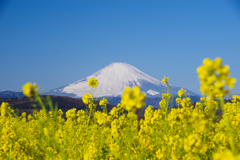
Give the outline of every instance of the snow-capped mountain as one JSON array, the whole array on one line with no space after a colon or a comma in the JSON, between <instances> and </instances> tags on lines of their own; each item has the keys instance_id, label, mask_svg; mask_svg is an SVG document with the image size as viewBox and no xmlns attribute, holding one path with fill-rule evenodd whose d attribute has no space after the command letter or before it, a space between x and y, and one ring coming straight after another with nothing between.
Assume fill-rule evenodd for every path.
<instances>
[{"instance_id":1,"label":"snow-capped mountain","mask_svg":"<svg viewBox=\"0 0 240 160\"><path fill-rule=\"evenodd\" d=\"M63 96L68 96L76 98L81 98L85 93L89 93L91 90L90 86L88 86L88 80L93 77L98 79L99 84L95 91L94 97L117 97L122 95L124 90L128 86L132 87L135 86L140 86L141 92L145 92L147 97L161 97L161 93L166 93L167 89L166 85L163 82L152 77L143 72L127 63L113 63L87 77L76 82L62 87L45 92L44 94L58 95ZM182 88L178 87L170 86L170 93L173 95L177 95L177 92ZM195 93L188 90L186 91L191 95L199 95Z\"/></svg>"}]
</instances>

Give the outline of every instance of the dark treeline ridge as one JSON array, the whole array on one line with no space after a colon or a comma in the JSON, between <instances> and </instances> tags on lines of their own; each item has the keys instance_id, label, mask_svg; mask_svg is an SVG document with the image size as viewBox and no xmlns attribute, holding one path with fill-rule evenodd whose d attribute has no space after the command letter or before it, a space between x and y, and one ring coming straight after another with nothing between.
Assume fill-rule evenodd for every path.
<instances>
[{"instance_id":1,"label":"dark treeline ridge","mask_svg":"<svg viewBox=\"0 0 240 160\"><path fill-rule=\"evenodd\" d=\"M35 109L37 110L41 110L42 108L37 100L33 98L31 100L27 97L19 98L1 98L0 96L0 104L3 102L8 102L12 109L14 109L18 116L25 112L28 114L32 114ZM86 105L83 103L81 99L78 99L65 96L51 96L53 106L54 108L57 104L58 109L62 109L63 113L64 111L63 117L65 117L65 112L73 108L76 108L77 110L86 109ZM47 102L47 96L43 95L45 96L41 96L41 98L45 106L48 111L50 110L50 108ZM109 111L115 106L109 104L107 106L107 110ZM97 110L102 111L102 110L101 106L98 105L96 109ZM96 102L99 103L99 101Z\"/></svg>"}]
</instances>

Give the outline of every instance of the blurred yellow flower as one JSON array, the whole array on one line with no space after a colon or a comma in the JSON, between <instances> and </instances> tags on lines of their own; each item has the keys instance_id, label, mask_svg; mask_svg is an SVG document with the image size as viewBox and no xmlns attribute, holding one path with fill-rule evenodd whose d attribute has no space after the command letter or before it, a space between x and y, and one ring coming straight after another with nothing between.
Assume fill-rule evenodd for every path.
<instances>
[{"instance_id":1,"label":"blurred yellow flower","mask_svg":"<svg viewBox=\"0 0 240 160\"><path fill-rule=\"evenodd\" d=\"M165 99L171 99L171 94L169 93L162 93L162 98Z\"/></svg>"},{"instance_id":2,"label":"blurred yellow flower","mask_svg":"<svg viewBox=\"0 0 240 160\"><path fill-rule=\"evenodd\" d=\"M83 103L85 104L89 104L90 103L91 95L92 94L85 94L82 98Z\"/></svg>"},{"instance_id":3,"label":"blurred yellow flower","mask_svg":"<svg viewBox=\"0 0 240 160\"><path fill-rule=\"evenodd\" d=\"M32 84L29 82L25 84L25 86L24 84L22 88L23 90L23 94L30 98L31 97L35 95L35 93L36 95L38 91L36 83Z\"/></svg>"},{"instance_id":4,"label":"blurred yellow flower","mask_svg":"<svg viewBox=\"0 0 240 160\"><path fill-rule=\"evenodd\" d=\"M162 82L166 84L168 82L169 78L170 77L165 77L164 75L164 79L163 77Z\"/></svg>"},{"instance_id":5,"label":"blurred yellow flower","mask_svg":"<svg viewBox=\"0 0 240 160\"><path fill-rule=\"evenodd\" d=\"M108 104L108 100L104 98L101 100L100 100L99 104L100 106L104 106Z\"/></svg>"},{"instance_id":6,"label":"blurred yellow flower","mask_svg":"<svg viewBox=\"0 0 240 160\"><path fill-rule=\"evenodd\" d=\"M203 65L197 68L198 76L199 76L200 84L201 85L200 89L203 95L207 94L210 100L211 100L213 96L210 97L211 92L219 93L219 92L224 94L229 92L228 90L224 89L225 84L226 85L231 88L233 88L235 87L236 79L234 78L229 77L230 72L229 70L229 66L227 65L223 66L222 63L222 59L218 57L216 59L212 61L211 59L207 58L203 60ZM209 86L211 86L215 89L213 90L209 90Z\"/></svg>"},{"instance_id":7,"label":"blurred yellow flower","mask_svg":"<svg viewBox=\"0 0 240 160\"><path fill-rule=\"evenodd\" d=\"M182 87L181 90L178 91L178 95L179 97L183 97L184 95L185 92L186 94L186 89L185 91Z\"/></svg>"},{"instance_id":8,"label":"blurred yellow flower","mask_svg":"<svg viewBox=\"0 0 240 160\"><path fill-rule=\"evenodd\" d=\"M176 98L176 102L178 105L181 101L181 98Z\"/></svg>"},{"instance_id":9,"label":"blurred yellow flower","mask_svg":"<svg viewBox=\"0 0 240 160\"><path fill-rule=\"evenodd\" d=\"M159 103L159 106L162 107L166 107L167 103L166 99L162 99Z\"/></svg>"},{"instance_id":10,"label":"blurred yellow flower","mask_svg":"<svg viewBox=\"0 0 240 160\"><path fill-rule=\"evenodd\" d=\"M126 110L131 111L135 111L136 108L141 108L145 105L144 101L146 100L146 96L144 92L140 93L140 88L138 86L134 86L132 89L132 91L130 87L126 87L124 91L124 94L122 96L121 103L125 108Z\"/></svg>"},{"instance_id":11,"label":"blurred yellow flower","mask_svg":"<svg viewBox=\"0 0 240 160\"><path fill-rule=\"evenodd\" d=\"M239 154L238 156L234 156L234 155L230 150L226 150L226 151L222 153L218 153L214 154L213 159L214 160L239 160L240 158Z\"/></svg>"},{"instance_id":12,"label":"blurred yellow flower","mask_svg":"<svg viewBox=\"0 0 240 160\"><path fill-rule=\"evenodd\" d=\"M236 86L234 84L236 83L236 79L234 78L229 78L226 83L230 88L234 88Z\"/></svg>"},{"instance_id":13,"label":"blurred yellow flower","mask_svg":"<svg viewBox=\"0 0 240 160\"><path fill-rule=\"evenodd\" d=\"M185 151L190 152L196 152L200 150L202 146L202 141L199 135L195 133L196 134L193 134L189 135L186 139L185 137L184 143L184 147Z\"/></svg>"},{"instance_id":14,"label":"blurred yellow flower","mask_svg":"<svg viewBox=\"0 0 240 160\"><path fill-rule=\"evenodd\" d=\"M156 152L156 157L159 159L163 159L164 156L160 149Z\"/></svg>"},{"instance_id":15,"label":"blurred yellow flower","mask_svg":"<svg viewBox=\"0 0 240 160\"><path fill-rule=\"evenodd\" d=\"M98 85L98 79L94 78L92 78L88 80L88 85L92 87L92 88L96 88Z\"/></svg>"}]
</instances>

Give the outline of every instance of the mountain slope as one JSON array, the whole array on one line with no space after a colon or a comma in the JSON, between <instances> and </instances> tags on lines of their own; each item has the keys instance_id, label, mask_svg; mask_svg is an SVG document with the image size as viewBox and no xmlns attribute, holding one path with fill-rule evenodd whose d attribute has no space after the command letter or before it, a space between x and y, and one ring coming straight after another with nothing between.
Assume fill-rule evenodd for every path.
<instances>
[{"instance_id":1,"label":"mountain slope","mask_svg":"<svg viewBox=\"0 0 240 160\"><path fill-rule=\"evenodd\" d=\"M136 68L128 64L124 63L112 63L104 68L89 76L74 83L55 89L45 92L45 94L68 96L78 98L82 97L85 93L89 93L91 89L88 85L88 80L93 77L98 79L99 85L96 89L95 93L95 97L115 97L123 95L123 90L128 86L132 87L134 86L138 86L146 93L147 97L161 97L161 94L167 91L166 85L162 82L150 76ZM170 91L173 95L177 95L178 90L182 88L171 86ZM197 94L188 90L189 95L197 95Z\"/></svg>"},{"instance_id":2,"label":"mountain slope","mask_svg":"<svg viewBox=\"0 0 240 160\"><path fill-rule=\"evenodd\" d=\"M22 92L18 92L8 91L9 90L0 92L0 97L7 98L17 98L15 97L20 98L21 98L25 96Z\"/></svg>"}]
</instances>

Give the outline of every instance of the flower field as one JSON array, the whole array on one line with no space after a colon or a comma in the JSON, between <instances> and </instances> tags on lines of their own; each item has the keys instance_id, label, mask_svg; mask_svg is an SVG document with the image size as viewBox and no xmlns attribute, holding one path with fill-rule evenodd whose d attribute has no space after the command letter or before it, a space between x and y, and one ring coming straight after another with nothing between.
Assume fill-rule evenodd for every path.
<instances>
[{"instance_id":1,"label":"flower field","mask_svg":"<svg viewBox=\"0 0 240 160\"><path fill-rule=\"evenodd\" d=\"M236 83L236 78L229 77L230 73L228 65L223 66L220 57L214 60L204 59L203 64L197 70L201 86L200 89L203 95L200 102L197 102L194 106L185 90L179 90L177 100L178 108L169 108L168 104L172 98L169 90L162 94L162 99L159 103L159 109L154 110L150 104L145 111L144 118L139 121L135 113L145 105L146 96L137 86L125 88L122 98L121 103L108 112L106 107L108 103L107 99L103 99L98 103L103 107L103 112L96 111L96 101L94 98L94 92L98 85L98 80L92 77L88 83L92 88L92 92L84 95L82 99L86 106L86 110L80 110L76 111L76 108L71 109L66 112L67 121L62 117L63 113L62 110L53 105L50 98L48 98L48 103L44 104L40 95L37 94L38 89L36 84L27 83L23 87L23 93L31 99L36 99L42 107L41 112L35 111L27 116L25 112L20 116L16 116L15 112L11 108L8 103L2 103L0 110L0 159L25 159L34 159L91 160L103 160L108 159L115 160L148 160L176 160L180 159L185 160L236 160L240 160L240 96L232 95L232 102L224 103L224 97ZM162 81L169 87L169 78L164 77ZM223 112L222 116L215 114L219 109ZM46 106L50 107L52 111L46 111Z\"/></svg>"}]
</instances>

